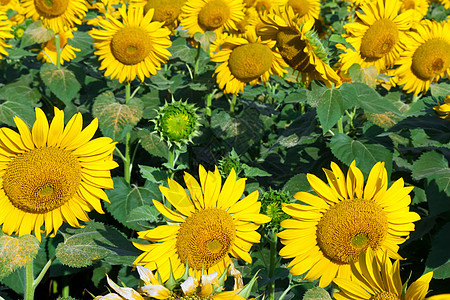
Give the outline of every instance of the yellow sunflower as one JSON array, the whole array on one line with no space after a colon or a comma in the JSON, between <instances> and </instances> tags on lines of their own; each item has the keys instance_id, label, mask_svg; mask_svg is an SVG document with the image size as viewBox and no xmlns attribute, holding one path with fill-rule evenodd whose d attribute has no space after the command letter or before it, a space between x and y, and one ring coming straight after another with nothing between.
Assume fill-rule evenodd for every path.
<instances>
[{"instance_id":1,"label":"yellow sunflower","mask_svg":"<svg viewBox=\"0 0 450 300\"><path fill-rule=\"evenodd\" d=\"M320 12L320 0L283 0L282 5L286 5L292 7L294 13L298 15L297 23L299 24L304 23L312 19L318 19Z\"/></svg>"},{"instance_id":2,"label":"yellow sunflower","mask_svg":"<svg viewBox=\"0 0 450 300\"><path fill-rule=\"evenodd\" d=\"M95 209L98 213L103 213L100 200L109 201L103 189L113 189L113 182L110 175L110 170L118 166L112 159L112 153L116 146L109 137L102 137L91 140L98 127L98 121L96 118L82 131L82 117L79 112L69 120L68 124L64 128L64 112L56 108L54 110L55 115L50 125L44 112L36 107L36 121L30 130L24 121L17 117L14 118L19 133L5 127L0 128L0 208L0 224L4 232L9 235L16 233L20 236L34 232L37 238L41 240L41 227L44 223L47 234L55 235L60 226L65 222L74 227L80 227L78 220L88 221L90 217L85 213Z\"/></svg>"},{"instance_id":3,"label":"yellow sunflower","mask_svg":"<svg viewBox=\"0 0 450 300\"><path fill-rule=\"evenodd\" d=\"M440 23L428 20L424 20L415 28L416 32L409 32L404 43L405 45L404 50L397 62L399 66L394 72L398 77L398 85L403 85L403 89L410 93L418 94L422 92L424 93L428 90L431 83L437 81L442 77L448 76L450 72L450 34L450 21Z\"/></svg>"},{"instance_id":4,"label":"yellow sunflower","mask_svg":"<svg viewBox=\"0 0 450 300\"><path fill-rule=\"evenodd\" d=\"M403 299L408 300L425 300L450 299L450 294L443 294L425 298L428 291L430 281L434 272L429 272L423 275L410 285L406 291L405 295L402 296L403 286L401 281L399 260L396 260L393 265L386 252L382 252L377 254L369 247L367 250L360 253L357 263L350 262L353 276L351 280L343 278L336 278L332 281L340 288L341 292L334 293L333 296L336 300L367 300L380 299L399 300Z\"/></svg>"},{"instance_id":5,"label":"yellow sunflower","mask_svg":"<svg viewBox=\"0 0 450 300\"><path fill-rule=\"evenodd\" d=\"M450 0L440 0L439 2L443 5L445 9L450 9Z\"/></svg>"},{"instance_id":6,"label":"yellow sunflower","mask_svg":"<svg viewBox=\"0 0 450 300\"><path fill-rule=\"evenodd\" d=\"M170 222L166 225L162 225L150 230L138 232L139 238L154 242L150 244L133 243L136 247L144 252L135 260L135 264L144 265L153 271L157 269L163 281L167 280L172 269L175 278L181 278L188 262L189 272L196 279L202 274L223 274L224 270L230 265L230 254L251 264L252 258L248 253L253 243L260 243L260 234L256 232L260 225L270 221L269 217L259 214L261 205L258 201L258 190L240 200L245 188L245 178L238 179L234 170L231 171L223 186L221 176L216 166L215 172L208 172L200 165L199 170L200 184L191 174L185 173L183 177L190 194L188 194L182 186L173 180L169 178L169 188L160 186L160 190L175 210L171 210L158 201L152 200L155 206Z\"/></svg>"},{"instance_id":7,"label":"yellow sunflower","mask_svg":"<svg viewBox=\"0 0 450 300\"><path fill-rule=\"evenodd\" d=\"M8 55L8 52L4 49L13 46L8 44L3 40L7 39L12 38L14 37L12 33L11 32L11 23L8 19L6 15L6 12L0 10L0 59L2 59L4 55Z\"/></svg>"},{"instance_id":8,"label":"yellow sunflower","mask_svg":"<svg viewBox=\"0 0 450 300\"><path fill-rule=\"evenodd\" d=\"M383 163L379 162L375 164L370 173L365 188L363 174L352 161L346 179L344 174L335 163L331 163L331 170L324 169L329 185L324 182L314 175L308 173L307 178L317 196L306 192L298 192L293 197L306 204L285 204L282 210L293 218L281 222L281 226L287 229L277 234L284 246L279 253L284 258L293 258L289 265L291 274L298 275L307 273L304 278L308 280L314 280L320 277L319 286L326 287L336 277L350 279L351 275L350 260L357 260L359 253L370 247L377 252L387 251L390 258L401 259L397 252L400 244L408 238L409 232L413 231L415 226L412 222L419 220L419 215L409 211L411 187L404 187L403 179L399 179L388 189L387 173Z\"/></svg>"},{"instance_id":9,"label":"yellow sunflower","mask_svg":"<svg viewBox=\"0 0 450 300\"><path fill-rule=\"evenodd\" d=\"M251 7L256 9L258 13L261 13L265 11L270 11L268 10L274 9L284 4L285 1L286 3L286 0L257 0L256 1L252 1L252 2L247 4L246 7Z\"/></svg>"},{"instance_id":10,"label":"yellow sunflower","mask_svg":"<svg viewBox=\"0 0 450 300\"><path fill-rule=\"evenodd\" d=\"M12 25L15 25L22 24L25 19L24 12L23 8L20 3L19 0L0 0L0 10L3 11L8 12L6 11L11 10L15 12L15 14L11 17L8 19L11 21Z\"/></svg>"},{"instance_id":11,"label":"yellow sunflower","mask_svg":"<svg viewBox=\"0 0 450 300\"><path fill-rule=\"evenodd\" d=\"M79 52L81 50L72 46L67 43L68 39L73 39L73 34L72 29L68 31L61 31L59 34L60 47L61 51L60 60L60 64L63 65L65 61L70 61L76 57L75 51ZM55 39L54 37L41 45L41 51L37 54L37 59L46 63L51 63L56 65L57 55Z\"/></svg>"},{"instance_id":12,"label":"yellow sunflower","mask_svg":"<svg viewBox=\"0 0 450 300\"><path fill-rule=\"evenodd\" d=\"M400 11L401 13L405 11L410 10L413 12L411 16L411 20L414 22L418 22L424 18L428 11L429 5L429 1L427 0L402 0L401 8Z\"/></svg>"},{"instance_id":13,"label":"yellow sunflower","mask_svg":"<svg viewBox=\"0 0 450 300\"><path fill-rule=\"evenodd\" d=\"M165 26L172 30L176 29L179 24L179 17L181 13L181 9L187 0L131 0L130 5L144 7L144 13L147 13L149 9L154 9L153 21L163 22Z\"/></svg>"},{"instance_id":14,"label":"yellow sunflower","mask_svg":"<svg viewBox=\"0 0 450 300\"><path fill-rule=\"evenodd\" d=\"M244 5L242 0L187 0L185 4L182 8L180 25L192 36L198 32L203 33L207 31L213 31L218 36L222 34L223 30L237 30L236 26L236 22L238 22L244 18Z\"/></svg>"},{"instance_id":15,"label":"yellow sunflower","mask_svg":"<svg viewBox=\"0 0 450 300\"><path fill-rule=\"evenodd\" d=\"M285 68L288 67L279 53L273 49L276 42L271 40L263 41L255 38L254 40L234 37L228 37L220 47L219 51L211 56L211 61L221 63L216 69L214 74L217 74L217 83L222 90L223 88L225 93L238 94L240 90L242 93L246 84L254 85L268 81L271 73L281 77L283 73L287 73Z\"/></svg>"},{"instance_id":16,"label":"yellow sunflower","mask_svg":"<svg viewBox=\"0 0 450 300\"><path fill-rule=\"evenodd\" d=\"M56 33L69 30L69 29L81 24L81 19L86 15L87 9L87 0L22 0L22 5L24 9L24 13L27 18L31 18L33 21L42 20L44 27L51 29Z\"/></svg>"},{"instance_id":17,"label":"yellow sunflower","mask_svg":"<svg viewBox=\"0 0 450 300\"><path fill-rule=\"evenodd\" d=\"M438 105L433 107L433 108L440 117L445 120L449 120L450 122L450 95L447 95L445 99L443 104L439 104L438 102Z\"/></svg>"},{"instance_id":18,"label":"yellow sunflower","mask_svg":"<svg viewBox=\"0 0 450 300\"><path fill-rule=\"evenodd\" d=\"M339 60L342 65L342 71L346 71L355 63L359 64L363 69L373 65L377 68L378 72L382 72L396 63L402 49L402 44L406 37L406 33L411 27L411 19L412 11L409 10L403 13L399 14L402 3L398 0L379 0L375 2L369 2L361 7L362 11L356 11L358 18L357 22L348 23L343 27L347 30L346 41L350 43L354 49L346 48L340 44L336 46L344 51Z\"/></svg>"},{"instance_id":19,"label":"yellow sunflower","mask_svg":"<svg viewBox=\"0 0 450 300\"><path fill-rule=\"evenodd\" d=\"M276 41L276 46L284 60L293 70L298 72L301 77L302 83L308 86L312 80L318 80L324 82L327 87L332 87L332 83L338 86L341 84L340 78L332 68L328 64L328 55L316 33L312 28L314 24L313 18L300 26L296 25L298 16L294 13L291 7L286 6L277 11L272 11L267 14L262 14L261 19L267 25L260 28L257 33L264 40L270 39Z\"/></svg>"},{"instance_id":20,"label":"yellow sunflower","mask_svg":"<svg viewBox=\"0 0 450 300\"><path fill-rule=\"evenodd\" d=\"M98 26L100 20L105 19L105 14L109 14L113 16L114 18L118 19L120 18L120 14L116 8L116 7L121 6L121 5L126 3L125 0L100 0L90 5L89 4L89 9L92 10L97 10L98 12L96 17L91 19L87 21L87 24L90 25ZM141 3L142 5L141 6L145 5L144 4L143 0L133 0L137 3Z\"/></svg>"},{"instance_id":21,"label":"yellow sunflower","mask_svg":"<svg viewBox=\"0 0 450 300\"><path fill-rule=\"evenodd\" d=\"M122 23L107 13L107 19L99 21L101 29L94 29L90 31L90 35L94 38L94 46L98 49L95 53L101 61L101 65L100 70L106 69L105 76L111 76L112 79L117 79L121 82L134 80L136 76L142 81L156 74L157 70L161 69L161 63L165 63L170 55L172 54L166 49L172 45L169 37L170 33L169 29L162 27L162 22L151 22L154 10L150 9L144 16L142 8L127 9L124 4L119 10L122 19Z\"/></svg>"}]
</instances>

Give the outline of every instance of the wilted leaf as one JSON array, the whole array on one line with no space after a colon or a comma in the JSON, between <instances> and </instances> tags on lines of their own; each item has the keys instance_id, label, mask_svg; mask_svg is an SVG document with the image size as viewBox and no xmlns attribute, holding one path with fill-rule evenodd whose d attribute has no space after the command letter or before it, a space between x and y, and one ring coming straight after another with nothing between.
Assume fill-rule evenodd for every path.
<instances>
[{"instance_id":1,"label":"wilted leaf","mask_svg":"<svg viewBox=\"0 0 450 300\"><path fill-rule=\"evenodd\" d=\"M48 41L55 36L53 30L43 27L41 19L37 21L29 25L24 32L22 37L21 40L21 48L24 48L31 45L35 44L40 44Z\"/></svg>"}]
</instances>

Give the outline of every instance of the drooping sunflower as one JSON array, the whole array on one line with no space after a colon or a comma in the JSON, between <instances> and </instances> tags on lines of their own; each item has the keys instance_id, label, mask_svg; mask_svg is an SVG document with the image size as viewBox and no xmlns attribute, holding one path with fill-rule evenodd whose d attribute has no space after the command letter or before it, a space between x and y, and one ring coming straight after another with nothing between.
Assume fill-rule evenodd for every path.
<instances>
[{"instance_id":1,"label":"drooping sunflower","mask_svg":"<svg viewBox=\"0 0 450 300\"><path fill-rule=\"evenodd\" d=\"M36 107L36 121L30 130L24 121L17 117L13 118L19 133L5 127L0 128L0 196L0 224L4 232L9 235L16 232L19 236L33 232L41 240L41 227L44 223L47 234L55 235L60 226L65 222L74 227L80 227L78 220L88 221L90 217L85 213L95 209L98 213L103 213L100 200L109 201L103 189L113 189L113 182L109 171L119 165L112 160L112 153L116 146L109 137L102 137L91 140L98 127L98 120L94 119L86 128L82 130L82 117L79 112L71 118L64 127L64 112L56 108L54 110L55 115L50 125L44 112Z\"/></svg>"},{"instance_id":2,"label":"drooping sunflower","mask_svg":"<svg viewBox=\"0 0 450 300\"><path fill-rule=\"evenodd\" d=\"M429 6L429 1L427 0L402 0L402 4L401 7L400 12L404 12L405 11L410 10L413 12L411 16L413 22L419 22L427 14Z\"/></svg>"},{"instance_id":3,"label":"drooping sunflower","mask_svg":"<svg viewBox=\"0 0 450 300\"><path fill-rule=\"evenodd\" d=\"M99 26L103 29L94 29L90 31L90 35L94 38L94 45L98 50L93 53L99 56L101 63L100 70L106 69L104 76L109 76L113 79L117 79L121 82L134 80L136 76L142 81L156 74L157 70L161 69L161 64L166 62L171 53L166 49L171 46L170 35L170 31L160 22L151 22L154 10L150 9L144 16L143 12L143 8L135 8L127 9L124 4L119 10L122 21L119 21L108 14L106 20L100 20Z\"/></svg>"},{"instance_id":4,"label":"drooping sunflower","mask_svg":"<svg viewBox=\"0 0 450 300\"><path fill-rule=\"evenodd\" d=\"M410 285L403 296L402 294L403 288L400 275L400 261L396 260L393 265L386 252L382 252L377 254L369 247L367 250L360 253L357 263L350 262L353 276L351 280L343 278L336 278L332 281L338 286L341 291L332 294L336 300L367 300L378 299L399 300L403 299L408 300L412 299L417 300L425 300L450 299L450 294L443 294L425 298L429 287L429 283L433 276L433 272L429 272L423 275Z\"/></svg>"},{"instance_id":5,"label":"drooping sunflower","mask_svg":"<svg viewBox=\"0 0 450 300\"><path fill-rule=\"evenodd\" d=\"M3 40L7 39L12 38L14 37L12 33L11 32L11 23L8 19L6 15L6 12L0 10L0 59L2 59L4 55L8 55L8 52L4 48L8 48L13 46L8 44Z\"/></svg>"},{"instance_id":6,"label":"drooping sunflower","mask_svg":"<svg viewBox=\"0 0 450 300\"><path fill-rule=\"evenodd\" d=\"M185 29L186 29L191 36L198 32L203 33L207 31L211 31L215 32L217 36L222 34L223 30L237 30L236 26L236 22L238 22L244 18L244 5L242 0L186 0L185 4L182 8L180 25Z\"/></svg>"},{"instance_id":7,"label":"drooping sunflower","mask_svg":"<svg viewBox=\"0 0 450 300\"><path fill-rule=\"evenodd\" d=\"M433 108L435 111L442 119L450 121L450 95L447 95L445 99L443 104L439 104L438 102L438 105L433 107Z\"/></svg>"},{"instance_id":8,"label":"drooping sunflower","mask_svg":"<svg viewBox=\"0 0 450 300\"><path fill-rule=\"evenodd\" d=\"M439 23L435 21L424 20L415 28L416 32L409 32L404 43L405 45L404 50L397 62L399 66L394 72L398 77L398 85L403 85L403 89L410 93L418 94L422 92L424 93L428 90L431 83L437 81L442 77L448 76L450 72L450 34L450 21Z\"/></svg>"},{"instance_id":9,"label":"drooping sunflower","mask_svg":"<svg viewBox=\"0 0 450 300\"><path fill-rule=\"evenodd\" d=\"M267 25L260 28L257 33L264 40L270 39L276 41L276 46L284 60L293 70L298 72L301 78L302 83L308 86L312 80L318 80L324 82L327 87L331 87L333 83L338 87L341 83L340 78L332 68L328 64L328 54L314 30L312 30L314 23L313 19L299 26L297 22L298 15L294 13L291 7L285 5L285 7L261 16L262 21Z\"/></svg>"},{"instance_id":10,"label":"drooping sunflower","mask_svg":"<svg viewBox=\"0 0 450 300\"><path fill-rule=\"evenodd\" d=\"M192 175L185 173L183 177L190 194L176 181L169 179L169 187L160 187L160 190L175 210L168 208L158 201L152 200L155 206L170 222L166 225L162 225L150 230L138 232L138 237L155 243L149 244L133 243L136 247L144 252L135 260L135 264L144 265L152 270L157 269L163 281L167 280L172 269L175 278L180 278L188 264L190 275L197 279L202 274L211 274L215 272L221 275L230 264L230 254L251 264L252 258L248 253L253 243L260 243L260 234L256 232L261 224L269 222L270 218L260 213L261 204L258 200L258 190L240 200L245 188L245 178L238 179L233 169L222 187L222 178L216 166L215 172L206 171L200 164L199 169L199 183Z\"/></svg>"},{"instance_id":11,"label":"drooping sunflower","mask_svg":"<svg viewBox=\"0 0 450 300\"><path fill-rule=\"evenodd\" d=\"M286 229L278 234L284 246L279 253L284 258L293 258L289 265L291 274L298 275L306 273L305 279L312 280L320 278L319 285L324 288L336 277L348 279L352 277L351 273L350 260L357 260L361 251L365 251L369 247L373 248L375 252L382 252L387 251L389 258L402 259L398 253L399 245L407 239L410 232L414 230L413 222L420 219L419 215L409 211L411 187L404 187L403 179L399 179L388 189L387 173L383 163L379 162L371 169L365 188L363 175L353 162L350 166L346 180L344 174L335 163L331 163L331 170L324 169L329 186L313 174L307 174L307 179L318 196L305 192L298 192L293 197L306 204L293 203L284 205L283 210L293 218L281 222L281 226Z\"/></svg>"},{"instance_id":12,"label":"drooping sunflower","mask_svg":"<svg viewBox=\"0 0 450 300\"><path fill-rule=\"evenodd\" d=\"M233 37L228 37L220 47L219 51L211 56L211 61L221 63L216 69L214 73L216 74L218 87L224 90L225 93L238 94L240 90L242 93L246 84L254 85L268 81L271 74L274 74L280 77L287 72L285 68L288 67L279 53L274 48L276 42L271 40L261 41L261 39L248 39Z\"/></svg>"},{"instance_id":13,"label":"drooping sunflower","mask_svg":"<svg viewBox=\"0 0 450 300\"><path fill-rule=\"evenodd\" d=\"M25 19L24 12L23 8L20 3L19 0L0 0L0 10L7 12L8 10L12 10L16 13L8 19L11 21L12 25L15 25L22 24Z\"/></svg>"},{"instance_id":14,"label":"drooping sunflower","mask_svg":"<svg viewBox=\"0 0 450 300\"><path fill-rule=\"evenodd\" d=\"M81 24L81 19L85 16L88 9L86 0L23 0L22 3L26 17L32 19L33 21L42 20L44 27L51 29L56 33L67 30Z\"/></svg>"},{"instance_id":15,"label":"drooping sunflower","mask_svg":"<svg viewBox=\"0 0 450 300\"><path fill-rule=\"evenodd\" d=\"M378 72L382 72L396 64L402 50L402 44L406 38L406 33L411 27L411 19L412 11L409 10L399 14L402 3L398 0L378 0L374 2L369 2L360 7L362 11L355 11L358 17L357 21L343 25L347 32L345 36L347 42L351 44L354 49L347 48L339 43L337 47L345 51L340 56L341 69L345 72L355 63L359 64L363 69L373 65L377 68Z\"/></svg>"},{"instance_id":16,"label":"drooping sunflower","mask_svg":"<svg viewBox=\"0 0 450 300\"><path fill-rule=\"evenodd\" d=\"M318 19L320 12L320 0L283 0L282 5L286 5L292 7L294 13L298 15L297 23L299 24L304 23L312 19Z\"/></svg>"},{"instance_id":17,"label":"drooping sunflower","mask_svg":"<svg viewBox=\"0 0 450 300\"><path fill-rule=\"evenodd\" d=\"M61 51L60 56L60 64L63 65L65 61L70 61L76 57L75 51L79 52L81 50L72 46L67 43L68 39L73 39L73 30L67 31L61 31L59 34L60 47ZM37 54L37 59L46 63L51 63L56 65L57 57L57 51L56 47L55 38L53 38L46 42L41 45L41 51Z\"/></svg>"}]
</instances>

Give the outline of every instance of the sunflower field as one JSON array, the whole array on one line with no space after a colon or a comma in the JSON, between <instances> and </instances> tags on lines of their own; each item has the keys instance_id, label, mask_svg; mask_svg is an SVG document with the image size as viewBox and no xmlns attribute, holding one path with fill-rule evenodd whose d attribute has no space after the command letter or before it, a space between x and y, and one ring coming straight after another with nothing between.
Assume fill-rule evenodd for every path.
<instances>
[{"instance_id":1,"label":"sunflower field","mask_svg":"<svg viewBox=\"0 0 450 300\"><path fill-rule=\"evenodd\" d=\"M450 0L0 0L0 235L0 299L96 299L287 300L291 299L320 300L450 300Z\"/></svg>"}]
</instances>

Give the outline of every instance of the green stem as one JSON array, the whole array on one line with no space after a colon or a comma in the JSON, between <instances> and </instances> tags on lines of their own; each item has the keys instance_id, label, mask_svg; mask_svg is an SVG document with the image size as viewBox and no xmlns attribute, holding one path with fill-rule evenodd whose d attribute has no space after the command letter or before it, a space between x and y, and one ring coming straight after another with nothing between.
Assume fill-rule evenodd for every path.
<instances>
[{"instance_id":1,"label":"green stem","mask_svg":"<svg viewBox=\"0 0 450 300\"><path fill-rule=\"evenodd\" d=\"M201 53L201 46L199 42L197 48L197 53L195 59L194 71L193 80L197 80L196 79L198 75L199 63L200 51Z\"/></svg>"},{"instance_id":2,"label":"green stem","mask_svg":"<svg viewBox=\"0 0 450 300\"><path fill-rule=\"evenodd\" d=\"M230 102L230 116L232 116L233 117L235 113L235 106L237 101L237 97L236 94L233 94L232 100L228 102Z\"/></svg>"},{"instance_id":3,"label":"green stem","mask_svg":"<svg viewBox=\"0 0 450 300\"><path fill-rule=\"evenodd\" d=\"M38 276L33 282L33 288L36 288L39 284L50 267L52 263L53 263L56 258L56 256L53 256L46 264L41 271Z\"/></svg>"},{"instance_id":4,"label":"green stem","mask_svg":"<svg viewBox=\"0 0 450 300\"><path fill-rule=\"evenodd\" d=\"M276 231L277 231L274 227L272 230L272 237L270 243L270 251L269 272L269 278L273 281L271 281L268 287L269 299L270 300L274 300L275 298L275 280L272 280L274 274L275 267L276 263L277 253L277 238Z\"/></svg>"},{"instance_id":5,"label":"green stem","mask_svg":"<svg viewBox=\"0 0 450 300\"><path fill-rule=\"evenodd\" d=\"M211 117L212 110L211 109L212 101L213 97L217 90L215 88L211 93L207 95L205 107L206 111L206 115L209 117Z\"/></svg>"},{"instance_id":6,"label":"green stem","mask_svg":"<svg viewBox=\"0 0 450 300\"><path fill-rule=\"evenodd\" d=\"M56 61L56 65L57 69L60 69L61 65L60 63L61 53L60 40L59 33L57 33L54 38L56 49L57 56Z\"/></svg>"},{"instance_id":7,"label":"green stem","mask_svg":"<svg viewBox=\"0 0 450 300\"><path fill-rule=\"evenodd\" d=\"M127 183L130 183L132 167L130 155L130 149L131 145L130 144L131 134L127 133L126 137L125 146L125 156L123 162L124 160L124 177ZM125 86L125 101L127 105L130 99L130 82L127 82Z\"/></svg>"},{"instance_id":8,"label":"green stem","mask_svg":"<svg viewBox=\"0 0 450 300\"><path fill-rule=\"evenodd\" d=\"M413 103L417 102L420 98L421 97L417 94L418 95L413 95L412 102Z\"/></svg>"},{"instance_id":9,"label":"green stem","mask_svg":"<svg viewBox=\"0 0 450 300\"><path fill-rule=\"evenodd\" d=\"M170 169L168 170L169 178L173 179L174 175L175 172L173 171L175 168L177 158L176 155L176 146L172 145L169 150L168 165L169 163Z\"/></svg>"},{"instance_id":10,"label":"green stem","mask_svg":"<svg viewBox=\"0 0 450 300\"><path fill-rule=\"evenodd\" d=\"M341 115L341 117L338 121L337 125L338 129L338 133L344 133L343 126L343 118Z\"/></svg>"},{"instance_id":11,"label":"green stem","mask_svg":"<svg viewBox=\"0 0 450 300\"><path fill-rule=\"evenodd\" d=\"M25 270L25 291L24 300L33 300L34 298L35 287L33 285L34 278L33 277L33 260L32 260L28 263L27 264Z\"/></svg>"}]
</instances>

